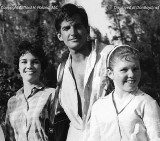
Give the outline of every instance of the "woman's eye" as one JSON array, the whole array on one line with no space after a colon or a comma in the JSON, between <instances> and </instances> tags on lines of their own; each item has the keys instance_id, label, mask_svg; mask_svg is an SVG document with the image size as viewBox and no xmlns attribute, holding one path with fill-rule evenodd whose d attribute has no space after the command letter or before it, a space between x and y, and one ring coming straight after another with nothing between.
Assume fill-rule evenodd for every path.
<instances>
[{"instance_id":1,"label":"woman's eye","mask_svg":"<svg viewBox=\"0 0 160 141\"><path fill-rule=\"evenodd\" d=\"M20 63L24 64L28 63L26 61L21 61Z\"/></svg>"},{"instance_id":2,"label":"woman's eye","mask_svg":"<svg viewBox=\"0 0 160 141\"><path fill-rule=\"evenodd\" d=\"M34 64L40 64L40 61L36 60L36 61L31 62Z\"/></svg>"}]
</instances>

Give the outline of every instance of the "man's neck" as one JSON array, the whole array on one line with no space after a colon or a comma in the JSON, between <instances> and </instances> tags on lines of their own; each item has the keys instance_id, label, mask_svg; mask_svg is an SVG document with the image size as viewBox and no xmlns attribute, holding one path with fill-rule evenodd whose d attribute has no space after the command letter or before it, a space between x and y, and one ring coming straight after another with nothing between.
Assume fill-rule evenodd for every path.
<instances>
[{"instance_id":1,"label":"man's neck","mask_svg":"<svg viewBox=\"0 0 160 141\"><path fill-rule=\"evenodd\" d=\"M74 62L78 62L77 63L82 61L86 60L86 59L89 55L91 51L89 47L87 46L83 47L81 50L75 51L74 50L70 51L72 57L72 61Z\"/></svg>"}]
</instances>

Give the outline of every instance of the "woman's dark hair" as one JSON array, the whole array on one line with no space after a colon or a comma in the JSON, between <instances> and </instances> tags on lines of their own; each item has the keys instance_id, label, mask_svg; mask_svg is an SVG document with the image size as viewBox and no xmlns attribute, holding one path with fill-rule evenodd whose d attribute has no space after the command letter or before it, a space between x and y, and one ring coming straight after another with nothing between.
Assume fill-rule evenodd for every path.
<instances>
[{"instance_id":1,"label":"woman's dark hair","mask_svg":"<svg viewBox=\"0 0 160 141\"><path fill-rule=\"evenodd\" d=\"M19 60L21 56L27 53L31 53L33 55L38 58L41 64L41 68L42 72L43 73L45 69L46 69L48 64L47 59L42 46L39 44L35 42L33 43L29 43L31 42L24 40L26 41L22 41L19 45L17 49L17 51L14 57L15 72L20 72L18 71L19 67Z\"/></svg>"},{"instance_id":2,"label":"woman's dark hair","mask_svg":"<svg viewBox=\"0 0 160 141\"><path fill-rule=\"evenodd\" d=\"M88 21L88 17L86 11L85 12L84 8L77 6L73 4L69 4L71 3L67 4L66 4L60 8L59 12L55 20L55 27L57 32L59 32L61 27L61 23L65 20L72 20L72 17L75 15L79 15L81 18L82 22L86 29L88 29L89 26Z\"/></svg>"}]
</instances>

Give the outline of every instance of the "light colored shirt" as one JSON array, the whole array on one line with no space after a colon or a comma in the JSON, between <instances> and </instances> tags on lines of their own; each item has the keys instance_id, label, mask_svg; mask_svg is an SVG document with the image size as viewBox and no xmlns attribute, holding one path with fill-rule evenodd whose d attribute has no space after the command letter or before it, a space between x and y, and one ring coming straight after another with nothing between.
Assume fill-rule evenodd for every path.
<instances>
[{"instance_id":1,"label":"light colored shirt","mask_svg":"<svg viewBox=\"0 0 160 141\"><path fill-rule=\"evenodd\" d=\"M0 141L5 141L4 135L1 125L0 128Z\"/></svg>"},{"instance_id":2,"label":"light colored shirt","mask_svg":"<svg viewBox=\"0 0 160 141\"><path fill-rule=\"evenodd\" d=\"M102 96L103 96L103 92L104 88L107 84L106 73L106 62L107 56L109 52L113 47L112 45L108 45L108 46L100 44L96 42L87 60L86 69L85 68L84 84L83 95L81 100L82 106L82 118L79 116L78 111L78 101L76 84L73 77L71 70L71 57L70 55L68 59L65 66L62 84L62 87L60 93L60 98L61 104L70 120L70 127L68 132L67 141L78 141L86 140L86 137L88 137L88 127L90 115L91 108L94 102Z\"/></svg>"},{"instance_id":3,"label":"light colored shirt","mask_svg":"<svg viewBox=\"0 0 160 141\"><path fill-rule=\"evenodd\" d=\"M39 86L40 87L34 87L32 90L31 94L27 97L25 97L23 88L22 88L17 92L15 96L11 97L8 102L8 107L6 117L6 141L48 141L48 138L45 132L45 123L49 116L48 117L49 114L48 107L51 99L54 95L55 89L53 88L47 88Z\"/></svg>"},{"instance_id":4,"label":"light colored shirt","mask_svg":"<svg viewBox=\"0 0 160 141\"><path fill-rule=\"evenodd\" d=\"M93 106L90 123L90 136L87 141L160 141L160 108L155 100L145 93L139 90L138 91L135 95L132 96L132 97L128 102L124 104L122 110L118 113L117 114L116 108L113 101L113 93L112 93L105 97L97 101Z\"/></svg>"}]
</instances>

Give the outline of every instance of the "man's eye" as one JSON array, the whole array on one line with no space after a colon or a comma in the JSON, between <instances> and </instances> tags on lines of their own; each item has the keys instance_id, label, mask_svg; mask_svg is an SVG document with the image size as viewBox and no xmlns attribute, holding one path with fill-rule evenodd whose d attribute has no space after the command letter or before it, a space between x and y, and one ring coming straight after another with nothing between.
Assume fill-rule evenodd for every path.
<instances>
[{"instance_id":1,"label":"man's eye","mask_svg":"<svg viewBox=\"0 0 160 141\"><path fill-rule=\"evenodd\" d=\"M80 29L83 25L82 24L78 24L74 27L77 29Z\"/></svg>"},{"instance_id":2,"label":"man's eye","mask_svg":"<svg viewBox=\"0 0 160 141\"><path fill-rule=\"evenodd\" d=\"M63 31L66 31L70 29L70 27L68 26L66 27L65 28L64 26Z\"/></svg>"}]
</instances>

